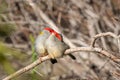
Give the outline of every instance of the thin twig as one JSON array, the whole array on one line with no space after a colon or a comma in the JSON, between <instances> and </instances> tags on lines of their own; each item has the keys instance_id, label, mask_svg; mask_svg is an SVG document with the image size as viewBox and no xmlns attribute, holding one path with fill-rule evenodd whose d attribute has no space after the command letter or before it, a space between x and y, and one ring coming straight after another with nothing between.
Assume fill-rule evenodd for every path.
<instances>
[{"instance_id":1,"label":"thin twig","mask_svg":"<svg viewBox=\"0 0 120 80\"><path fill-rule=\"evenodd\" d=\"M111 32L105 32L107 33L103 33L97 34L97 35L93 37L93 39L91 43L91 47L94 47L95 43L95 42L98 38L106 36L110 36L116 39L118 36Z\"/></svg>"},{"instance_id":2,"label":"thin twig","mask_svg":"<svg viewBox=\"0 0 120 80\"><path fill-rule=\"evenodd\" d=\"M119 54L120 52L120 34L117 39L118 44Z\"/></svg>"}]
</instances>

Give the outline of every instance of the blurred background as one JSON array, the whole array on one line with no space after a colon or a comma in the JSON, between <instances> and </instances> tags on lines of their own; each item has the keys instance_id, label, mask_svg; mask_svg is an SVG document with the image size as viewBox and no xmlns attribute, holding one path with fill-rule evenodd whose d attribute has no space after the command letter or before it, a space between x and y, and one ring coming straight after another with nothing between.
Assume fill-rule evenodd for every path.
<instances>
[{"instance_id":1,"label":"blurred background","mask_svg":"<svg viewBox=\"0 0 120 80\"><path fill-rule=\"evenodd\" d=\"M117 35L119 35L120 33L120 0L0 0L0 80L9 75L33 62L33 58L32 60L33 54L34 44L34 40L37 36L38 35L40 30L44 28L46 26L50 26L54 29L55 29L54 25L55 26L68 38L69 43L72 43L71 47L77 47L90 46L91 38L97 34L105 32L112 32ZM105 56L93 53L81 52L77 52L73 54L78 58L75 61L68 57L69 56L64 56L64 58L62 58L58 59L58 63L54 64L54 65L47 61L44 62L33 70L27 72L13 79L14 80L120 80L120 67L119 63L116 63L110 60L106 57ZM120 45L118 41L108 36L103 38L98 39L95 45L97 47L103 48L112 54L117 57L120 57L119 48L118 46Z\"/></svg>"}]
</instances>

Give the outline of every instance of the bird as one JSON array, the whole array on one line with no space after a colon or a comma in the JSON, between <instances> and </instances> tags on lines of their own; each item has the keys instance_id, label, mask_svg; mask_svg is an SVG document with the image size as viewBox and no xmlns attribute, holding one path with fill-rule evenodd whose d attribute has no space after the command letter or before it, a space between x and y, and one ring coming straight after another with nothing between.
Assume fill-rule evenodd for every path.
<instances>
[{"instance_id":1,"label":"bird","mask_svg":"<svg viewBox=\"0 0 120 80\"><path fill-rule=\"evenodd\" d=\"M35 45L34 43L35 49L36 54L37 52L38 57L43 57L47 55L48 55L47 50L45 46L45 43L48 38L54 30L52 28L46 27L39 33L39 34L35 41ZM51 63L53 64L58 62L57 61L56 59L51 59Z\"/></svg>"},{"instance_id":2,"label":"bird","mask_svg":"<svg viewBox=\"0 0 120 80\"><path fill-rule=\"evenodd\" d=\"M69 49L69 47L63 40L63 39L62 35L58 33L54 30L55 31L52 31L51 35L49 37L46 41L45 44L48 54L52 59L56 59L57 58L62 57L66 49ZM73 59L77 59L71 54L68 55Z\"/></svg>"},{"instance_id":3,"label":"bird","mask_svg":"<svg viewBox=\"0 0 120 80\"><path fill-rule=\"evenodd\" d=\"M71 48L63 41L63 37L62 34L55 32L57 31L52 31L59 40L66 46L67 46L67 49ZM75 56L71 55L73 54L68 54L69 56L70 57L74 60L76 60Z\"/></svg>"}]
</instances>

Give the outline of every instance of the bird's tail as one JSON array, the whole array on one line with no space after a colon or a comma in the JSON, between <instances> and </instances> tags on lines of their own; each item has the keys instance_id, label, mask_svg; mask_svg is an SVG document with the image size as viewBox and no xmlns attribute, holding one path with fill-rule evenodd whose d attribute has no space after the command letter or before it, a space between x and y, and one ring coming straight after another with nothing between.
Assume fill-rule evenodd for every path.
<instances>
[{"instance_id":1,"label":"bird's tail","mask_svg":"<svg viewBox=\"0 0 120 80\"><path fill-rule=\"evenodd\" d=\"M57 60L55 59L50 59L51 63L53 64L57 63Z\"/></svg>"},{"instance_id":2,"label":"bird's tail","mask_svg":"<svg viewBox=\"0 0 120 80\"><path fill-rule=\"evenodd\" d=\"M73 55L71 54L67 54L74 60L76 60L76 57Z\"/></svg>"}]
</instances>

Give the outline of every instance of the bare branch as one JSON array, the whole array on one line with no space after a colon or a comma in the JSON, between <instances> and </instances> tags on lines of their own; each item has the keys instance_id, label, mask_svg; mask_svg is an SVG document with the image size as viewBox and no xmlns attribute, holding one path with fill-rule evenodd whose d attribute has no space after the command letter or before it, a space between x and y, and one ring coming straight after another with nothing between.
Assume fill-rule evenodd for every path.
<instances>
[{"instance_id":1,"label":"bare branch","mask_svg":"<svg viewBox=\"0 0 120 80\"><path fill-rule=\"evenodd\" d=\"M44 61L48 60L49 59L51 58L48 56L44 56L46 57L41 57L36 60L36 61L29 65L21 69L14 73L3 79L4 80L9 80L17 76L22 74L23 73L32 69L36 66L43 62Z\"/></svg>"},{"instance_id":2,"label":"bare branch","mask_svg":"<svg viewBox=\"0 0 120 80\"><path fill-rule=\"evenodd\" d=\"M106 36L110 36L114 38L117 38L118 36L111 32L105 32L107 33L102 33L98 34L95 36L93 38L91 42L91 47L94 47L95 43L95 42L98 38Z\"/></svg>"},{"instance_id":3,"label":"bare branch","mask_svg":"<svg viewBox=\"0 0 120 80\"><path fill-rule=\"evenodd\" d=\"M102 48L98 48L86 47L79 47L75 48L66 50L64 54L66 54L66 55L73 52L83 51L87 52L91 52L100 53L105 56L109 58L115 62L120 62L120 59L118 58L106 51L101 49ZM43 62L47 60L52 59L48 56L43 57L39 58L36 60L36 61L25 67L10 75L3 79L4 80L9 80L24 73L25 72L26 72L32 69Z\"/></svg>"}]
</instances>

